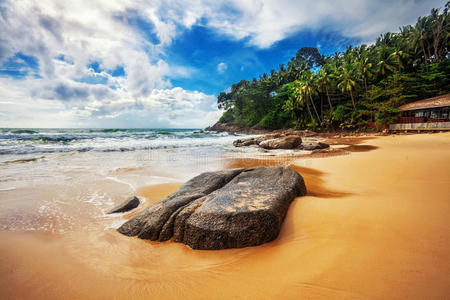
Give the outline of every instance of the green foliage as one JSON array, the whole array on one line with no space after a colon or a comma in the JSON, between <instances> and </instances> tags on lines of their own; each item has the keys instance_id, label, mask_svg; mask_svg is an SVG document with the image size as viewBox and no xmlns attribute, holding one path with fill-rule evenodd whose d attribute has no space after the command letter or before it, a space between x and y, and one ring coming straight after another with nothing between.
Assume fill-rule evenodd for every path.
<instances>
[{"instance_id":1,"label":"green foliage","mask_svg":"<svg viewBox=\"0 0 450 300\"><path fill-rule=\"evenodd\" d=\"M264 128L269 129L278 129L286 127L291 127L296 124L292 121L292 119L289 114L284 111L276 110L270 110L261 120L258 124L259 125Z\"/></svg>"},{"instance_id":2,"label":"green foliage","mask_svg":"<svg viewBox=\"0 0 450 300\"><path fill-rule=\"evenodd\" d=\"M219 122L226 123L232 123L234 122L233 111L234 110L230 109L226 111L222 114L222 115L219 120Z\"/></svg>"},{"instance_id":3,"label":"green foliage","mask_svg":"<svg viewBox=\"0 0 450 300\"><path fill-rule=\"evenodd\" d=\"M252 126L256 125L269 129L273 129L289 127L317 129L349 129L364 128L374 122L379 125L386 125L394 121L398 113L396 107L414 101L450 92L450 64L449 45L450 32L449 3L443 10L433 9L430 15L418 19L416 25L402 27L398 33L385 33L378 38L374 45L349 46L345 52L338 52L328 56L321 55L317 48L302 47L286 65L280 65L278 70L271 70L270 74L265 73L252 81L242 80L232 86L229 92L222 92L218 97L218 107L226 110L219 121L243 126Z\"/></svg>"},{"instance_id":4,"label":"green foliage","mask_svg":"<svg viewBox=\"0 0 450 300\"><path fill-rule=\"evenodd\" d=\"M400 110L399 109L386 106L383 106L375 115L375 123L379 125L388 125L393 123L397 117L400 112Z\"/></svg>"}]
</instances>

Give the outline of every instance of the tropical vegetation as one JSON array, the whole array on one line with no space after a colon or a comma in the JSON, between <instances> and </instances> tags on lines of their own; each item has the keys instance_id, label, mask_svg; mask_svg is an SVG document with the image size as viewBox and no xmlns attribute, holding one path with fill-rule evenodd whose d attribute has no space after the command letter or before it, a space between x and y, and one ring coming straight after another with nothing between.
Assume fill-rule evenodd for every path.
<instances>
[{"instance_id":1,"label":"tropical vegetation","mask_svg":"<svg viewBox=\"0 0 450 300\"><path fill-rule=\"evenodd\" d=\"M396 107L410 102L450 92L450 20L449 15L450 1L441 9L433 9L428 16L418 18L417 24L401 27L399 32L382 34L372 45L349 46L345 52L337 52L331 55L323 55L315 47L304 47L298 50L295 56L286 64L281 64L279 68L250 81L242 80L232 85L230 91L222 92L218 97L218 107L225 110L219 121L243 127L256 126L269 129L288 128L308 128L317 130L360 129L379 128L394 121L399 111Z\"/></svg>"}]
</instances>

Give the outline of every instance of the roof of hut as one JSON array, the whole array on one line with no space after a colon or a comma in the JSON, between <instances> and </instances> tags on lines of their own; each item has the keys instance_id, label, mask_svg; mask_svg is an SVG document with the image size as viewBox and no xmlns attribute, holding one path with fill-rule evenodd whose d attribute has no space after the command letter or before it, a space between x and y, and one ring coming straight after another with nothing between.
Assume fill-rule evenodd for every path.
<instances>
[{"instance_id":1,"label":"roof of hut","mask_svg":"<svg viewBox=\"0 0 450 300\"><path fill-rule=\"evenodd\" d=\"M400 110L405 111L422 109L433 108L441 107L450 106L450 94L446 94L444 95L443 95L427 99L417 101L406 104L399 107Z\"/></svg>"}]
</instances>

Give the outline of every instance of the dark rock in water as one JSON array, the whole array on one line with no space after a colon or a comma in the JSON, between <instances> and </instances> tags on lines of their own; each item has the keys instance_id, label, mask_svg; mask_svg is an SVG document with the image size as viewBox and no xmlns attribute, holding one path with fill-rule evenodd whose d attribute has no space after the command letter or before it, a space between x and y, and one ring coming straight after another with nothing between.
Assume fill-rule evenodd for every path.
<instances>
[{"instance_id":1,"label":"dark rock in water","mask_svg":"<svg viewBox=\"0 0 450 300\"><path fill-rule=\"evenodd\" d=\"M250 138L246 139L239 139L234 141L233 144L236 147L240 147L253 145L257 145L256 139L254 138Z\"/></svg>"},{"instance_id":2,"label":"dark rock in water","mask_svg":"<svg viewBox=\"0 0 450 300\"><path fill-rule=\"evenodd\" d=\"M299 136L294 135L291 135L287 136L273 139L265 140L259 143L259 146L265 149L293 149L297 148L301 145L302 141L301 137Z\"/></svg>"},{"instance_id":3,"label":"dark rock in water","mask_svg":"<svg viewBox=\"0 0 450 300\"><path fill-rule=\"evenodd\" d=\"M301 149L305 150L309 150L310 151L322 149L329 148L329 145L325 143L319 142L311 142L307 143L304 143L301 145Z\"/></svg>"},{"instance_id":4,"label":"dark rock in water","mask_svg":"<svg viewBox=\"0 0 450 300\"><path fill-rule=\"evenodd\" d=\"M108 212L108 214L125 212L129 211L139 206L140 202L140 201L136 196L132 197L127 200L114 208Z\"/></svg>"},{"instance_id":5,"label":"dark rock in water","mask_svg":"<svg viewBox=\"0 0 450 300\"><path fill-rule=\"evenodd\" d=\"M277 237L288 208L293 199L298 196L306 194L306 188L302 177L292 169L285 167L261 167L249 169L235 169L217 172L204 173L190 180L177 191L165 199L154 204L137 216L121 226L118 231L129 236L137 236L144 239L164 241L173 237L174 241L184 243L195 249L215 249L236 248L259 245L271 241Z\"/></svg>"}]
</instances>

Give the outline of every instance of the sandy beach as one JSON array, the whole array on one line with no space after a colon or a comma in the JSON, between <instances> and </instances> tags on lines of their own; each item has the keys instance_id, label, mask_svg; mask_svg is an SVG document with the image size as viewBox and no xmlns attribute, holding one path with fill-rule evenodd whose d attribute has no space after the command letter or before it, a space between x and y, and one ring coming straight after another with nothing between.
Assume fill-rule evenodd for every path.
<instances>
[{"instance_id":1,"label":"sandy beach","mask_svg":"<svg viewBox=\"0 0 450 300\"><path fill-rule=\"evenodd\" d=\"M444 299L450 297L450 133L431 134L379 136L365 141L350 154L319 158L300 158L288 163L305 178L308 195L297 199L291 204L279 237L273 242L257 247L212 251L193 250L185 245L171 242L149 242L121 235L112 228L105 230L99 226L62 235L40 232L0 231L0 299L271 299ZM145 206L162 199L182 185L177 182L141 188L137 194L148 198ZM235 167L268 164L268 160L228 159L226 167Z\"/></svg>"}]
</instances>

